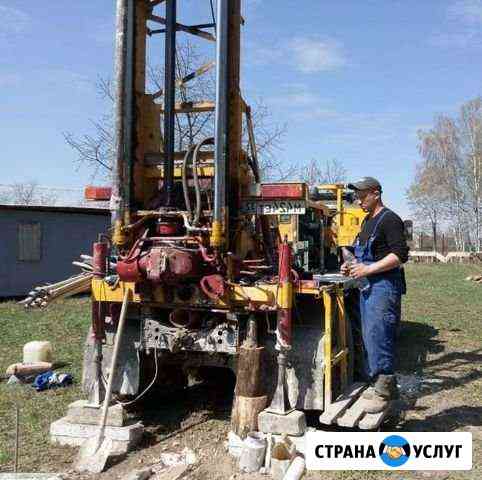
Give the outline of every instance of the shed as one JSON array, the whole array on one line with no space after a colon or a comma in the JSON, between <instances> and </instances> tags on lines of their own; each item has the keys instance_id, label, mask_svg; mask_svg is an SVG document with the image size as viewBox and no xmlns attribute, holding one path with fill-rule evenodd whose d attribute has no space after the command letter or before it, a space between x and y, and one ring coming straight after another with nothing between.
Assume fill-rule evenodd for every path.
<instances>
[{"instance_id":1,"label":"shed","mask_svg":"<svg viewBox=\"0 0 482 480\"><path fill-rule=\"evenodd\" d=\"M0 297L22 296L28 293L33 287L43 284L56 282L80 272L78 268L72 265L72 261L78 259L81 253L91 254L92 244L100 233L105 233L110 226L110 210L103 208L47 206L15 205L0 205Z\"/></svg>"}]
</instances>

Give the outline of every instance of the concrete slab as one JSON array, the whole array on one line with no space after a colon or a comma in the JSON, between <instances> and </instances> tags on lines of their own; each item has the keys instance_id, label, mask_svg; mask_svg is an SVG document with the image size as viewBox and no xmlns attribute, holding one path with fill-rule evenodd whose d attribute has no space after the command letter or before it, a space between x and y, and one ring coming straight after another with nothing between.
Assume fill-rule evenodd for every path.
<instances>
[{"instance_id":1,"label":"concrete slab","mask_svg":"<svg viewBox=\"0 0 482 480\"><path fill-rule=\"evenodd\" d=\"M259 431L264 433L283 434L298 436L300 436L304 434L306 430L306 422L305 413L295 410L286 415L281 415L265 411L261 412L258 416L258 427Z\"/></svg>"},{"instance_id":2,"label":"concrete slab","mask_svg":"<svg viewBox=\"0 0 482 480\"><path fill-rule=\"evenodd\" d=\"M102 409L100 408L96 408L88 407L88 400L77 400L69 405L66 417L67 421L71 423L85 424L88 425L98 425ZM123 406L119 404L109 406L107 421L107 426L118 427L124 427L127 423L127 415Z\"/></svg>"},{"instance_id":3,"label":"concrete slab","mask_svg":"<svg viewBox=\"0 0 482 480\"><path fill-rule=\"evenodd\" d=\"M51 424L50 431L51 442L62 445L81 446L85 440L97 434L99 428L95 425L88 425L68 422L66 416ZM105 436L113 441L114 454L124 454L135 446L142 438L144 426L139 422L121 427L114 427L110 426L105 428Z\"/></svg>"}]
</instances>

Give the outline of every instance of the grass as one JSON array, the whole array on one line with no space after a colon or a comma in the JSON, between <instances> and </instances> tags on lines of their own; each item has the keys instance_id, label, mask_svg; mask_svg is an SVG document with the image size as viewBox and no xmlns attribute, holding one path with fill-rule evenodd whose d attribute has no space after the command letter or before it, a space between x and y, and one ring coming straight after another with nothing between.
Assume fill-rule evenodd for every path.
<instances>
[{"instance_id":1,"label":"grass","mask_svg":"<svg viewBox=\"0 0 482 480\"><path fill-rule=\"evenodd\" d=\"M49 427L51 422L65 415L67 405L81 396L81 379L82 353L85 336L90 320L90 298L77 298L62 301L45 311L26 311L14 302L0 303L0 321L2 336L0 347L0 372L4 373L8 365L22 361L22 350L25 343L34 340L49 340L53 346L55 360L69 364L61 370L72 374L75 384L71 387L38 393L30 386L14 386L0 383L0 471L12 471L14 453L15 425L15 404L20 408L20 442L19 471L49 471L49 464L58 465L58 460L65 456L65 450L49 444Z\"/></svg>"},{"instance_id":2,"label":"grass","mask_svg":"<svg viewBox=\"0 0 482 480\"><path fill-rule=\"evenodd\" d=\"M403 324L400 353L401 370L406 373L418 373L441 380L436 391L425 392L400 428L406 430L449 430L481 425L482 386L481 382L482 340L482 286L465 280L466 276L480 272L480 267L461 265L409 265L407 269L408 293L404 300ZM80 387L83 343L90 320L90 299L78 298L61 302L44 311L27 312L13 302L0 303L0 321L2 336L0 347L0 374L9 364L21 361L23 344L32 340L51 340L56 361L70 362L63 370L73 374L75 383L73 387L39 393L29 386L11 386L0 382L0 472L13 471L15 404L20 406L20 448L19 471L60 471L69 469L74 451L49 445L49 427L51 422L63 416L69 403L81 397ZM354 471L335 478L381 478L378 474L367 472L359 477ZM480 455L474 455L474 464L481 464ZM461 474L450 478L479 478Z\"/></svg>"}]
</instances>

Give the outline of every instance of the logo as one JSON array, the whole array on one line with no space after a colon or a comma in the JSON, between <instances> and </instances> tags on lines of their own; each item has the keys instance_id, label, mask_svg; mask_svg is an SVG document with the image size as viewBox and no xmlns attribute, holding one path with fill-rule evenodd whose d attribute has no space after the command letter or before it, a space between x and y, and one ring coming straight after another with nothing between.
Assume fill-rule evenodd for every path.
<instances>
[{"instance_id":1,"label":"logo","mask_svg":"<svg viewBox=\"0 0 482 480\"><path fill-rule=\"evenodd\" d=\"M396 435L387 436L380 444L379 449L379 456L386 465L393 467L398 467L406 463L410 456L411 451L409 443L403 437Z\"/></svg>"}]
</instances>

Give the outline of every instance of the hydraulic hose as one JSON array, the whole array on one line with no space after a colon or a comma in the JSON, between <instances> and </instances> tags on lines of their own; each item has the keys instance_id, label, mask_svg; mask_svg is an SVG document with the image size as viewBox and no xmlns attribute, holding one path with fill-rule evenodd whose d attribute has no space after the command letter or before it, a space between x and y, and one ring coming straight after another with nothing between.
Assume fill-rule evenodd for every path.
<instances>
[{"instance_id":1,"label":"hydraulic hose","mask_svg":"<svg viewBox=\"0 0 482 480\"><path fill-rule=\"evenodd\" d=\"M192 144L187 150L183 160L182 169L182 183L184 196L186 207L188 214L190 220L192 220L192 212L191 205L189 197L188 183L187 178L187 171L189 160L192 156L196 146Z\"/></svg>"},{"instance_id":2,"label":"hydraulic hose","mask_svg":"<svg viewBox=\"0 0 482 480\"><path fill-rule=\"evenodd\" d=\"M198 225L201 215L201 206L202 208L201 199L201 194L199 181L197 169L197 157L200 150L203 146L208 145L214 145L214 138L210 137L205 139L198 143L194 151L192 162L193 177L193 181L195 190L196 202L196 208L193 223L194 226Z\"/></svg>"}]
</instances>

